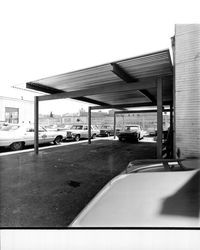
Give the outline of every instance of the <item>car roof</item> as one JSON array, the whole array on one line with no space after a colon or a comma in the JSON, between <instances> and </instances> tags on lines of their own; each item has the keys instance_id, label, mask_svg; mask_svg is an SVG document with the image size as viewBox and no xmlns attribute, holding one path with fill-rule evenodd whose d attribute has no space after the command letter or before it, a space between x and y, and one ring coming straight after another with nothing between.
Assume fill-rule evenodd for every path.
<instances>
[{"instance_id":1,"label":"car roof","mask_svg":"<svg viewBox=\"0 0 200 250\"><path fill-rule=\"evenodd\" d=\"M194 169L187 171L165 172L122 174L116 177L103 188L99 193L88 205L75 220L71 226L76 227L200 227L199 212L199 195L200 191L199 187L200 173L199 169Z\"/></svg>"}]
</instances>

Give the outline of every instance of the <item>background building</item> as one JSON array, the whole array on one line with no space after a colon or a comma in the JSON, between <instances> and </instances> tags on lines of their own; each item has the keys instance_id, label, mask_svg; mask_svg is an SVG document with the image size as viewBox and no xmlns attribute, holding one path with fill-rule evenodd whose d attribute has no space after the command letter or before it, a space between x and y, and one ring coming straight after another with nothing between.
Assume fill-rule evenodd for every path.
<instances>
[{"instance_id":1,"label":"background building","mask_svg":"<svg viewBox=\"0 0 200 250\"><path fill-rule=\"evenodd\" d=\"M11 97L0 96L0 121L5 121L11 123L12 123L33 122L34 112L34 105L33 101L27 100L23 100L23 98L20 99Z\"/></svg>"}]
</instances>

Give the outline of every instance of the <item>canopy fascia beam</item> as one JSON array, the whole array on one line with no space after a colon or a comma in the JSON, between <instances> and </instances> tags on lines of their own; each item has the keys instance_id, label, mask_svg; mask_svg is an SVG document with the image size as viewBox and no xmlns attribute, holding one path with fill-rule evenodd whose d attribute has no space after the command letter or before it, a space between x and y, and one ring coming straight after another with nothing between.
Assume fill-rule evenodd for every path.
<instances>
[{"instance_id":1,"label":"canopy fascia beam","mask_svg":"<svg viewBox=\"0 0 200 250\"><path fill-rule=\"evenodd\" d=\"M136 82L139 80L131 76L126 72L125 71L124 69L117 64L115 63L111 63L112 68L112 72L120 78L127 83Z\"/></svg>"},{"instance_id":2,"label":"canopy fascia beam","mask_svg":"<svg viewBox=\"0 0 200 250\"><path fill-rule=\"evenodd\" d=\"M38 101L43 101L43 96L44 98L44 100L63 99L61 98L71 98L76 100L81 101L88 103L99 105L108 105L108 104L103 102L91 99L86 97L81 97L79 94L79 97L70 97L68 92L66 92L50 87L45 86L37 83L29 82L30 83L26 83L26 88L27 88L42 92L48 93L51 95L38 96Z\"/></svg>"},{"instance_id":3,"label":"canopy fascia beam","mask_svg":"<svg viewBox=\"0 0 200 250\"><path fill-rule=\"evenodd\" d=\"M138 107L151 106L155 106L151 103L149 102L147 103L143 104L145 103L135 104L136 103L132 104L124 104L114 105L100 106L96 106L90 107L94 110L103 109L119 109L123 108Z\"/></svg>"},{"instance_id":4,"label":"canopy fascia beam","mask_svg":"<svg viewBox=\"0 0 200 250\"><path fill-rule=\"evenodd\" d=\"M52 94L63 93L63 91L50 87L37 83L31 82L27 82L26 84L26 88L27 88L41 92L48 93L48 94Z\"/></svg>"},{"instance_id":5,"label":"canopy fascia beam","mask_svg":"<svg viewBox=\"0 0 200 250\"><path fill-rule=\"evenodd\" d=\"M131 110L127 111L116 111L115 114L124 114L128 113L126 114L135 113L152 113L157 112L157 109L153 109L155 110L136 110L132 111L134 110L130 111ZM171 109L165 109L163 108L162 112L170 112Z\"/></svg>"},{"instance_id":6,"label":"canopy fascia beam","mask_svg":"<svg viewBox=\"0 0 200 250\"><path fill-rule=\"evenodd\" d=\"M129 104L124 104L114 105L98 106L92 106L91 108L92 110L105 109L119 109L124 108L139 107L155 106L157 105L155 105L151 102L147 102L145 103L141 103L135 104L137 103ZM167 101L162 104L164 105L169 105L172 103L169 101Z\"/></svg>"}]
</instances>

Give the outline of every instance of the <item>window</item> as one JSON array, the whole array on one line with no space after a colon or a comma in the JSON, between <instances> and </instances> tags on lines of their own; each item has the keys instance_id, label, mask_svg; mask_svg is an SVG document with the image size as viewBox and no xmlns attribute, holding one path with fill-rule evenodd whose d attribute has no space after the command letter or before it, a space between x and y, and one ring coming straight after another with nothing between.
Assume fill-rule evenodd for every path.
<instances>
[{"instance_id":1,"label":"window","mask_svg":"<svg viewBox=\"0 0 200 250\"><path fill-rule=\"evenodd\" d=\"M5 121L9 123L13 123L15 124L19 123L19 110L18 108L6 107L5 108Z\"/></svg>"}]
</instances>

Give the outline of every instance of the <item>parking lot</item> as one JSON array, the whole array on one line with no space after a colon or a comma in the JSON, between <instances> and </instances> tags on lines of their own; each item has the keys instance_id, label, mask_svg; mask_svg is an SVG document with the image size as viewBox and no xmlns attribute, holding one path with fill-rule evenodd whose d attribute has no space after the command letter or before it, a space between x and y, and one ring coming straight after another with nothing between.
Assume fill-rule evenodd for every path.
<instances>
[{"instance_id":1,"label":"parking lot","mask_svg":"<svg viewBox=\"0 0 200 250\"><path fill-rule=\"evenodd\" d=\"M156 143L147 140L143 140L138 143L128 143L120 142L111 138L102 138L94 140L90 145L85 141L66 143L59 146L45 147L41 148L39 155L35 156L32 149L19 152L9 153L8 155L0 154L0 160L1 198L0 209L1 227L67 227L77 215L85 206L107 182L125 169L130 160L148 158L155 158L156 154Z\"/></svg>"}]
</instances>

